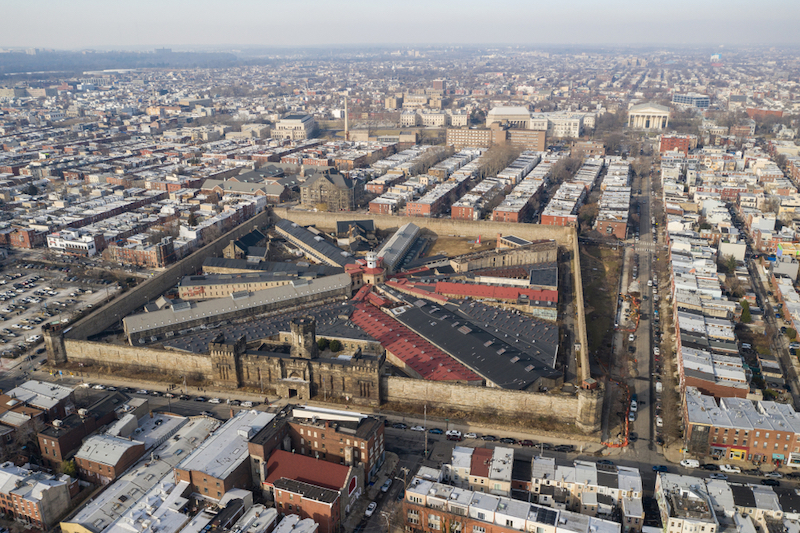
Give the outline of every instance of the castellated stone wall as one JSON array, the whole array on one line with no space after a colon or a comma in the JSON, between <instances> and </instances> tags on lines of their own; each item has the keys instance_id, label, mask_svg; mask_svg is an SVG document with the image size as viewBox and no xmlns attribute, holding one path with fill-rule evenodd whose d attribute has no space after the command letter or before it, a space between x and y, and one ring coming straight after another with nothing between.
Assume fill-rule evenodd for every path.
<instances>
[{"instance_id":1,"label":"castellated stone wall","mask_svg":"<svg viewBox=\"0 0 800 533\"><path fill-rule=\"evenodd\" d=\"M478 221L443 218L411 217L354 213L350 212L338 213L304 211L275 207L272 208L273 220L286 219L301 225L314 225L319 229L334 230L337 221L343 221L363 219L370 219L374 221L377 228L381 230L397 228L409 222L440 235L461 235L469 237L481 236L485 239L494 239L498 233L505 235L514 235L529 240L554 240L562 246L571 246L575 233L574 228L531 224L522 224L487 221Z\"/></svg>"},{"instance_id":2,"label":"castellated stone wall","mask_svg":"<svg viewBox=\"0 0 800 533\"><path fill-rule=\"evenodd\" d=\"M133 371L137 370L158 372L166 376L179 377L185 375L200 379L212 374L211 360L208 356L181 352L135 347L124 345L68 339L64 339L64 343L68 356L68 360L72 363L81 363Z\"/></svg>"},{"instance_id":3,"label":"castellated stone wall","mask_svg":"<svg viewBox=\"0 0 800 533\"><path fill-rule=\"evenodd\" d=\"M430 406L487 413L515 414L520 413L536 416L549 416L568 423L574 423L579 409L578 395L573 396L523 392L494 388L426 381L399 377L383 377L382 382L383 401L418 405L425 403Z\"/></svg>"}]
</instances>

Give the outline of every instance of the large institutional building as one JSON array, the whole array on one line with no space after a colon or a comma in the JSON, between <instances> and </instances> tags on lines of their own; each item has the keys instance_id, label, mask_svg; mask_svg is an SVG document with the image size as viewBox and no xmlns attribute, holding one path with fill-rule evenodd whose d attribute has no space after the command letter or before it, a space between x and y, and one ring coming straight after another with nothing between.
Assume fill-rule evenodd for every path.
<instances>
[{"instance_id":1,"label":"large institutional building","mask_svg":"<svg viewBox=\"0 0 800 533\"><path fill-rule=\"evenodd\" d=\"M313 137L317 130L317 123L313 116L301 114L291 114L280 120L275 127L272 132L273 137L280 139L286 139L294 141L307 139Z\"/></svg>"},{"instance_id":2,"label":"large institutional building","mask_svg":"<svg viewBox=\"0 0 800 533\"><path fill-rule=\"evenodd\" d=\"M628 117L628 128L651 130L660 130L665 129L668 125L670 111L668 107L650 103L646 103L632 106L629 110Z\"/></svg>"}]
</instances>

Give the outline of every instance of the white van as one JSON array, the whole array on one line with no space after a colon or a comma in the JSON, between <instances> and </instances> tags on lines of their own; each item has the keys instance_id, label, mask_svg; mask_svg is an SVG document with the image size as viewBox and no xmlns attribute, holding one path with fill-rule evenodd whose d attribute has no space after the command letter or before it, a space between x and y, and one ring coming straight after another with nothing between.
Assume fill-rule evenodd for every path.
<instances>
[{"instance_id":1,"label":"white van","mask_svg":"<svg viewBox=\"0 0 800 533\"><path fill-rule=\"evenodd\" d=\"M698 460L692 459L685 459L680 462L681 466L688 468L699 468L700 464Z\"/></svg>"},{"instance_id":2,"label":"white van","mask_svg":"<svg viewBox=\"0 0 800 533\"><path fill-rule=\"evenodd\" d=\"M648 287L652 287L653 286L653 282L652 280L648 280L647 285Z\"/></svg>"},{"instance_id":3,"label":"white van","mask_svg":"<svg viewBox=\"0 0 800 533\"><path fill-rule=\"evenodd\" d=\"M249 401L248 401L241 402L240 406L247 408L252 408L253 406L253 402Z\"/></svg>"}]
</instances>

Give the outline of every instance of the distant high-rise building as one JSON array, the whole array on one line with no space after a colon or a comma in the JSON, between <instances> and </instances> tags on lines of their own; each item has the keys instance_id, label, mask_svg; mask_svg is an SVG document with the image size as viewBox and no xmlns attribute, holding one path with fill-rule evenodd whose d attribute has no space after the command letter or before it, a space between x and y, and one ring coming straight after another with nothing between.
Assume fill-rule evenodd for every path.
<instances>
[{"instance_id":1,"label":"distant high-rise building","mask_svg":"<svg viewBox=\"0 0 800 533\"><path fill-rule=\"evenodd\" d=\"M442 91L446 91L446 81L444 80L434 80L433 83L433 89L435 90Z\"/></svg>"}]
</instances>

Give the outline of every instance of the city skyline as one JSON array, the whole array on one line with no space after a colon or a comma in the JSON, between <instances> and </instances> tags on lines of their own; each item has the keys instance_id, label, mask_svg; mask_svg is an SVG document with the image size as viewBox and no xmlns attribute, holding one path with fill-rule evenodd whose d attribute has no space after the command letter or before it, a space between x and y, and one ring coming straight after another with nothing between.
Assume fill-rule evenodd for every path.
<instances>
[{"instance_id":1,"label":"city skyline","mask_svg":"<svg viewBox=\"0 0 800 533\"><path fill-rule=\"evenodd\" d=\"M1 47L36 47L62 49L101 48L130 48L164 46L220 47L443 44L666 45L800 45L792 23L800 17L800 5L782 0L771 0L760 4L705 2L699 5L682 0L661 11L655 6L626 0L600 6L584 0L568 6L508 0L487 4L474 1L458 2L448 0L431 4L415 0L403 4L402 8L359 0L335 4L318 0L304 0L301 11L296 3L260 3L247 0L236 0L222 4L208 0L160 3L152 0L137 2L135 12L121 12L117 6L91 0L77 0L68 4L50 4L44 10L39 2L7 2L3 9L8 25L0 42Z\"/></svg>"}]
</instances>

